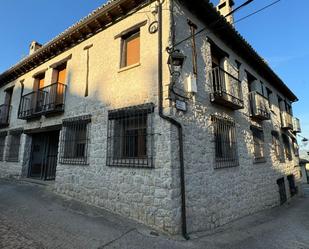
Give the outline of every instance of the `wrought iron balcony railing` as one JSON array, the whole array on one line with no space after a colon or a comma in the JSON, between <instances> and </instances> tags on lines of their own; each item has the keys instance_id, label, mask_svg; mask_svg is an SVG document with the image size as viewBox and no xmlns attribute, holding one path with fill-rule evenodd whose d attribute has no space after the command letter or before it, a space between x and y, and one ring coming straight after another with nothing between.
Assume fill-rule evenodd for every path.
<instances>
[{"instance_id":1,"label":"wrought iron balcony railing","mask_svg":"<svg viewBox=\"0 0 309 249\"><path fill-rule=\"evenodd\" d=\"M244 106L240 80L235 77L221 68L217 67L212 69L209 76L211 85L211 102L225 106L235 110L238 109L242 109Z\"/></svg>"},{"instance_id":2,"label":"wrought iron balcony railing","mask_svg":"<svg viewBox=\"0 0 309 249\"><path fill-rule=\"evenodd\" d=\"M61 83L55 83L24 95L21 98L18 115L18 118L23 119L29 119L41 116L42 115L46 115L54 113L60 113L64 111L65 101L66 89L66 85Z\"/></svg>"},{"instance_id":3,"label":"wrought iron balcony railing","mask_svg":"<svg viewBox=\"0 0 309 249\"><path fill-rule=\"evenodd\" d=\"M2 104L4 105L0 105L0 127L5 127L9 125L9 120L10 116L11 106L6 104Z\"/></svg>"},{"instance_id":4,"label":"wrought iron balcony railing","mask_svg":"<svg viewBox=\"0 0 309 249\"><path fill-rule=\"evenodd\" d=\"M261 120L269 120L270 118L270 111L268 99L258 92L256 91L254 91L249 93L249 99L250 103L251 115L252 117Z\"/></svg>"},{"instance_id":5,"label":"wrought iron balcony railing","mask_svg":"<svg viewBox=\"0 0 309 249\"><path fill-rule=\"evenodd\" d=\"M301 132L301 128L300 121L298 118L293 117L293 131L297 133L300 133Z\"/></svg>"},{"instance_id":6,"label":"wrought iron balcony railing","mask_svg":"<svg viewBox=\"0 0 309 249\"><path fill-rule=\"evenodd\" d=\"M287 111L282 111L281 114L281 120L282 128L285 129L293 129L293 119L292 115L286 112Z\"/></svg>"}]
</instances>

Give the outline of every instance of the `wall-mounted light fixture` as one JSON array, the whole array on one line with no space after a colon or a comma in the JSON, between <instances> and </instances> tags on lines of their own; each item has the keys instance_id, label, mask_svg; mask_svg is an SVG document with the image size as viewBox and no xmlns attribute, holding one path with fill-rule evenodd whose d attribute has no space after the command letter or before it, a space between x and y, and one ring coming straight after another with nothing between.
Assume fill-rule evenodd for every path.
<instances>
[{"instance_id":1,"label":"wall-mounted light fixture","mask_svg":"<svg viewBox=\"0 0 309 249\"><path fill-rule=\"evenodd\" d=\"M169 53L168 64L171 75L175 75L174 74L180 75L184 62L186 58L186 56L178 50L175 50Z\"/></svg>"}]
</instances>

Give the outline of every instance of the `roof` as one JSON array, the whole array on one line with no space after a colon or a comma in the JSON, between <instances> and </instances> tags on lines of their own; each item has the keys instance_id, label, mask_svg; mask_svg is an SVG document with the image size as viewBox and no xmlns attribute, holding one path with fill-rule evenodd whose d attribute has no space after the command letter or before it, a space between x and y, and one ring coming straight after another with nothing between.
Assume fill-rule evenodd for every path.
<instances>
[{"instance_id":1,"label":"roof","mask_svg":"<svg viewBox=\"0 0 309 249\"><path fill-rule=\"evenodd\" d=\"M212 25L210 29L215 35L223 41L223 42L240 56L253 68L262 76L267 80L280 92L288 99L293 102L298 101L298 99L294 93L290 90L282 80L270 67L265 61L253 48L237 30L231 24L227 22L226 18L219 13L216 9L214 5L208 0L178 0L188 9L202 20L203 20L206 25Z\"/></svg>"},{"instance_id":2,"label":"roof","mask_svg":"<svg viewBox=\"0 0 309 249\"><path fill-rule=\"evenodd\" d=\"M110 0L73 25L45 44L33 54L28 56L1 74L0 75L0 86L4 85L14 80L38 66L72 47L78 44L115 23L132 14L134 9L138 9L151 1L148 0ZM268 65L265 61L252 47L216 9L209 0L178 0L183 4L193 13L194 13L208 25L216 22L216 25L212 26L212 32L222 40L238 54L261 75L269 81L275 87L291 101L296 101L298 100L294 93L292 92L272 69Z\"/></svg>"}]
</instances>

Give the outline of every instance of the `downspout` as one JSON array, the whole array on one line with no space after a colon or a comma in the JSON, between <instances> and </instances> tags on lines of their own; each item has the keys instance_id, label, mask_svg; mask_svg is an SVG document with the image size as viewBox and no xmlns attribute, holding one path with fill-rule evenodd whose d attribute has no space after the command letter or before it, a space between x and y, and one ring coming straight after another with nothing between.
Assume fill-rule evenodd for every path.
<instances>
[{"instance_id":1,"label":"downspout","mask_svg":"<svg viewBox=\"0 0 309 249\"><path fill-rule=\"evenodd\" d=\"M177 127L178 133L179 152L180 174L181 201L182 234L185 239L188 240L190 239L187 233L186 209L185 181L184 169L183 142L183 131L181 123L171 117L164 115L163 110L163 62L162 35L163 37L162 30L162 2L158 0L158 97L159 103L158 107L159 115L162 119L166 120L172 124Z\"/></svg>"}]
</instances>

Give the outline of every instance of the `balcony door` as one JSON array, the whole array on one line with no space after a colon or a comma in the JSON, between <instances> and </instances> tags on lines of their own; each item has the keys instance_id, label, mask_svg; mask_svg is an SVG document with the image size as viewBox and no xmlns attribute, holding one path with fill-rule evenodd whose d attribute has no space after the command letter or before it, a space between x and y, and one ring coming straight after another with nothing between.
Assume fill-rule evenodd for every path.
<instances>
[{"instance_id":1,"label":"balcony door","mask_svg":"<svg viewBox=\"0 0 309 249\"><path fill-rule=\"evenodd\" d=\"M39 112L43 110L46 97L46 93L44 90L45 77L45 73L43 73L35 77L33 88L33 92L34 92L32 103L32 107L34 110L34 112Z\"/></svg>"},{"instance_id":2,"label":"balcony door","mask_svg":"<svg viewBox=\"0 0 309 249\"><path fill-rule=\"evenodd\" d=\"M56 68L57 72L57 81L55 95L55 102L56 106L58 105L62 105L64 102L64 94L66 79L66 63Z\"/></svg>"},{"instance_id":3,"label":"balcony door","mask_svg":"<svg viewBox=\"0 0 309 249\"><path fill-rule=\"evenodd\" d=\"M1 106L0 111L0 124L8 124L9 120L10 108L12 100L13 91L13 87L11 87L5 90L5 95L4 104Z\"/></svg>"},{"instance_id":4,"label":"balcony door","mask_svg":"<svg viewBox=\"0 0 309 249\"><path fill-rule=\"evenodd\" d=\"M8 106L12 105L11 104L13 92L13 87L11 87L5 90L5 100L4 104Z\"/></svg>"}]
</instances>

